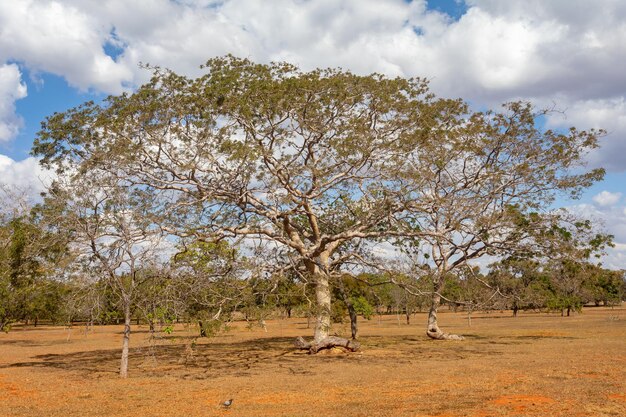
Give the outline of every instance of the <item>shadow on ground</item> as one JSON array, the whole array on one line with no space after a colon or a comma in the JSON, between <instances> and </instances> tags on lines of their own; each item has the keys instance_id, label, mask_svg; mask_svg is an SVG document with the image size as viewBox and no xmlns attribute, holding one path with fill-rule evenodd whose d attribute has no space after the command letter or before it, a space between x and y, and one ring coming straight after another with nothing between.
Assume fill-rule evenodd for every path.
<instances>
[{"instance_id":1,"label":"shadow on ground","mask_svg":"<svg viewBox=\"0 0 626 417\"><path fill-rule=\"evenodd\" d=\"M306 356L293 348L293 338L280 337L256 339L237 343L211 340L207 343L203 341L197 342L196 338L178 337L170 339L159 339L131 349L130 356L131 369L138 369L146 376L155 376L164 375L188 378L208 378L221 375L228 376L244 376L253 373L262 372L264 368L275 367L284 368L285 372L296 374L309 373L299 357ZM32 356L32 360L2 365L0 368L17 368L26 367L59 369L103 376L110 373L117 373L121 353L119 349L103 349L63 354L49 354ZM17 345L30 345L28 341L18 340L11 343Z\"/></svg>"},{"instance_id":2,"label":"shadow on ground","mask_svg":"<svg viewBox=\"0 0 626 417\"><path fill-rule=\"evenodd\" d=\"M319 367L312 364L352 361L358 363L366 361L369 365L378 363L413 364L434 358L445 361L451 361L483 356L501 354L496 342L477 337L461 343L436 341L412 336L369 336L361 338L362 352L350 353L324 351L317 355L309 355L293 348L294 337L264 337L239 342L229 341L220 341L219 337L212 339L200 339L193 337L177 336L164 338L160 337L144 341L142 346L131 349L129 361L132 374L150 377L166 376L188 379L207 379L219 376L232 377L244 377L269 371L295 375L312 375L319 371ZM37 355L30 360L3 365L0 368L20 368L25 367L57 369L87 374L91 377L102 377L118 373L121 353L119 349L101 349L70 353ZM17 340L16 345L29 341Z\"/></svg>"}]
</instances>

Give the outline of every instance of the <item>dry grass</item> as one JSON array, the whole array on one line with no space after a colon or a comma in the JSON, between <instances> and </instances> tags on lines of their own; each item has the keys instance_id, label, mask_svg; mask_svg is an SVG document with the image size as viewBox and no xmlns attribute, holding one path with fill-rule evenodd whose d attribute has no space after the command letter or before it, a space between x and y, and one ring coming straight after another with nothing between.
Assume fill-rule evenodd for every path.
<instances>
[{"instance_id":1,"label":"dry grass","mask_svg":"<svg viewBox=\"0 0 626 417\"><path fill-rule=\"evenodd\" d=\"M294 351L290 344L297 335L310 335L304 319L268 321L266 332L237 323L230 332L216 339L199 339L193 344L194 334L180 326L172 336L151 340L145 327L136 328L131 340L132 349L129 380L121 380L116 376L122 327L97 327L87 334L77 326L70 332L61 327L19 328L0 337L0 416L82 416L230 416L626 416L626 309L592 308L570 318L543 314L523 314L515 319L506 313L476 314L469 328L463 314L442 313L439 318L445 330L465 334L468 340L460 342L429 341L424 335L425 316L418 315L411 326L397 323L395 316L362 323L362 352L350 354L332 352L312 356ZM220 402L232 397L235 401L229 410L220 409ZM347 333L347 326L337 326L336 331Z\"/></svg>"}]
</instances>

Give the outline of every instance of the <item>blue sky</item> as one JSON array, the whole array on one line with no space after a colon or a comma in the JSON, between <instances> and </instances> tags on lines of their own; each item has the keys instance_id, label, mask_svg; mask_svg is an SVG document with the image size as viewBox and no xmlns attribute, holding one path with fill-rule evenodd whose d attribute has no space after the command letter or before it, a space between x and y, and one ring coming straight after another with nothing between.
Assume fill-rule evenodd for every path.
<instances>
[{"instance_id":1,"label":"blue sky","mask_svg":"<svg viewBox=\"0 0 626 417\"><path fill-rule=\"evenodd\" d=\"M41 189L41 178L46 177L28 151L44 117L82 103L130 90L146 81L149 74L139 68L139 62L161 65L189 75L199 74L198 66L209 57L229 53L262 61L287 60L307 69L337 65L359 73L382 72L392 76L424 76L430 79L433 91L441 96L461 97L480 108L495 108L507 100L528 99L540 107L555 106L565 112L547 117L545 124L554 129L602 127L609 131L601 149L588 157L590 167L604 166L608 172L605 180L589 189L580 201L559 200L559 204L604 222L619 244L605 261L610 267L626 269L626 77L622 68L626 58L626 2L615 0L580 1L560 0L412 0L274 0L176 0L21 0L0 2L0 179L7 183Z\"/></svg>"},{"instance_id":2,"label":"blue sky","mask_svg":"<svg viewBox=\"0 0 626 417\"><path fill-rule=\"evenodd\" d=\"M22 69L24 82L27 86L28 96L15 102L16 112L23 119L23 126L14 140L8 143L3 144L2 152L13 159L20 160L28 157L33 140L40 128L41 123L48 115L71 108L89 100L99 101L107 95L97 91L87 92L70 87L62 76L46 73L37 75L36 78L31 78L28 69Z\"/></svg>"}]
</instances>

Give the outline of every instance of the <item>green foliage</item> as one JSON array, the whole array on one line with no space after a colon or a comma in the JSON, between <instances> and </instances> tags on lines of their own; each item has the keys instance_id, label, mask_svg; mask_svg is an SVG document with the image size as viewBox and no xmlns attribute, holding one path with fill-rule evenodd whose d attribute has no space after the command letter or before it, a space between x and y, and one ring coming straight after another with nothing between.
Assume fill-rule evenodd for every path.
<instances>
[{"instance_id":1,"label":"green foliage","mask_svg":"<svg viewBox=\"0 0 626 417\"><path fill-rule=\"evenodd\" d=\"M352 303L356 312L367 320L371 319L375 312L374 308L367 299L363 296L359 296L355 298L353 297L351 300Z\"/></svg>"},{"instance_id":2,"label":"green foliage","mask_svg":"<svg viewBox=\"0 0 626 417\"><path fill-rule=\"evenodd\" d=\"M589 295L591 301L597 305L601 302L605 305L617 305L623 300L626 295L626 283L624 271L613 271L604 269L594 265L590 267L589 275L585 281L584 285Z\"/></svg>"},{"instance_id":3,"label":"green foliage","mask_svg":"<svg viewBox=\"0 0 626 417\"><path fill-rule=\"evenodd\" d=\"M66 253L64 239L44 230L34 212L2 219L0 226L0 288L0 329L7 332L14 321L32 321L36 323L40 320L58 321L61 312L63 295L67 291L64 283L53 281L56 265Z\"/></svg>"},{"instance_id":4,"label":"green foliage","mask_svg":"<svg viewBox=\"0 0 626 417\"><path fill-rule=\"evenodd\" d=\"M331 319L333 323L340 323L338 324L344 323L346 319L348 314L348 310L345 304L340 302L333 302L331 305Z\"/></svg>"}]
</instances>

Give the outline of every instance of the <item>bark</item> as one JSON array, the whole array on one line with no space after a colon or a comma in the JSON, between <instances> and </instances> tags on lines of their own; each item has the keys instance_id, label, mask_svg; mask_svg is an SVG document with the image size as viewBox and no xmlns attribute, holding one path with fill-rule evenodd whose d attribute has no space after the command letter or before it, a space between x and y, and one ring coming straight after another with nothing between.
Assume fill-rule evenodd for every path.
<instances>
[{"instance_id":1,"label":"bark","mask_svg":"<svg viewBox=\"0 0 626 417\"><path fill-rule=\"evenodd\" d=\"M316 285L315 289L316 295L316 322L314 334L314 339L316 343L328 337L331 325L331 292L329 282L329 276L326 271L322 270L316 263L309 261L305 263L310 274L314 276ZM328 253L323 253L318 256L319 265L327 266L329 257Z\"/></svg>"},{"instance_id":2,"label":"bark","mask_svg":"<svg viewBox=\"0 0 626 417\"><path fill-rule=\"evenodd\" d=\"M346 293L345 288L340 278L338 281L338 289L345 304L348 310L350 319L351 327L351 336L352 340L357 340L358 336L358 316L353 304L350 299L349 295Z\"/></svg>"},{"instance_id":3,"label":"bark","mask_svg":"<svg viewBox=\"0 0 626 417\"><path fill-rule=\"evenodd\" d=\"M203 321L199 320L198 322L200 333L200 337L207 337L206 329L204 326L204 325Z\"/></svg>"},{"instance_id":4,"label":"bark","mask_svg":"<svg viewBox=\"0 0 626 417\"><path fill-rule=\"evenodd\" d=\"M351 336L352 340L357 340L358 338L358 316L352 304L350 303L348 307L351 323Z\"/></svg>"},{"instance_id":5,"label":"bark","mask_svg":"<svg viewBox=\"0 0 626 417\"><path fill-rule=\"evenodd\" d=\"M129 342L131 330L131 320L130 303L125 301L124 310L124 320L125 320L123 336L122 352L120 370L120 378L127 378L128 374L129 345Z\"/></svg>"},{"instance_id":6,"label":"bark","mask_svg":"<svg viewBox=\"0 0 626 417\"><path fill-rule=\"evenodd\" d=\"M318 343L329 336L331 321L331 294L329 284L329 279L328 275L320 273L321 274L317 274L316 285L317 316L314 336L315 342Z\"/></svg>"},{"instance_id":7,"label":"bark","mask_svg":"<svg viewBox=\"0 0 626 417\"><path fill-rule=\"evenodd\" d=\"M431 302L431 306L429 310L427 330L427 336L436 340L464 340L464 336L446 333L441 330L438 325L437 313L441 300L440 294L443 289L443 277L436 277L433 282L433 292Z\"/></svg>"},{"instance_id":8,"label":"bark","mask_svg":"<svg viewBox=\"0 0 626 417\"><path fill-rule=\"evenodd\" d=\"M354 340L342 338L334 336L329 336L319 341L307 342L301 337L298 337L294 343L295 347L301 350L308 350L310 354L315 354L324 349L330 349L334 347L339 347L352 352L357 351L360 347L360 343Z\"/></svg>"}]
</instances>

